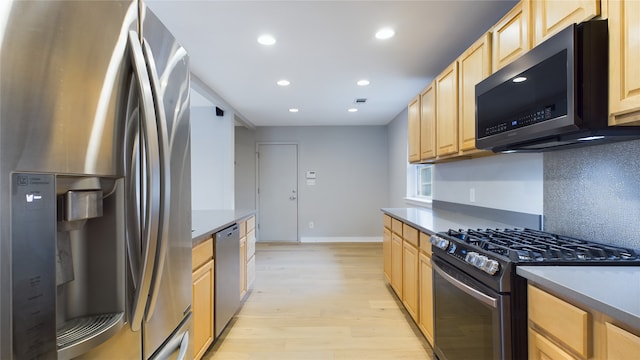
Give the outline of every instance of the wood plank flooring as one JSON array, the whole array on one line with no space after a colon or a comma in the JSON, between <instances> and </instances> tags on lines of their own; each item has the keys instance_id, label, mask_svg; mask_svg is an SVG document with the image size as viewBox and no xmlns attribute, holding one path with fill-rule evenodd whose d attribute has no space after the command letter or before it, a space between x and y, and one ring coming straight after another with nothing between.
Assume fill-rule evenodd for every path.
<instances>
[{"instance_id":1,"label":"wood plank flooring","mask_svg":"<svg viewBox=\"0 0 640 360\"><path fill-rule=\"evenodd\" d=\"M242 307L218 339L204 356L204 360L249 359L307 360L328 359L433 359L432 350L384 280L382 272L382 243L326 244L304 244L258 243L256 251L256 280L253 288Z\"/></svg>"}]
</instances>

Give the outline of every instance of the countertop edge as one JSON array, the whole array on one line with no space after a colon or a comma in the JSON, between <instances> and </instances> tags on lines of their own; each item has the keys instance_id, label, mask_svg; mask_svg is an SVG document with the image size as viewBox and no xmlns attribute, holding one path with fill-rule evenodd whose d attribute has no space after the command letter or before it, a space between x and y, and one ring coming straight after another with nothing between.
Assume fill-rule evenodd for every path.
<instances>
[{"instance_id":1,"label":"countertop edge","mask_svg":"<svg viewBox=\"0 0 640 360\"><path fill-rule=\"evenodd\" d=\"M571 299L592 309L630 326L640 330L640 314L633 314L610 304L605 301L590 296L580 291L574 289L567 285L536 273L535 274L536 266L518 266L516 270L517 275L521 276L542 287L561 296Z\"/></svg>"},{"instance_id":2,"label":"countertop edge","mask_svg":"<svg viewBox=\"0 0 640 360\"><path fill-rule=\"evenodd\" d=\"M192 246L195 246L209 238L219 231L243 220L255 215L257 210L253 209L234 209L232 210L192 210L192 216L197 215L206 216L210 214L211 221L206 223L205 225L199 224L201 226L197 229L194 229L195 233L192 234ZM196 225L192 224L192 228Z\"/></svg>"}]
</instances>

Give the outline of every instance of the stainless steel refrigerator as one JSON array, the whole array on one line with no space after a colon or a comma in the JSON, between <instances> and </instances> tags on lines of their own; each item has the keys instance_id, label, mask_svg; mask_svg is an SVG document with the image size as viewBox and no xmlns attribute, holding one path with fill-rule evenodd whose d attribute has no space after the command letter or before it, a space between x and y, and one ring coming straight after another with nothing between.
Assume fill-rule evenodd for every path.
<instances>
[{"instance_id":1,"label":"stainless steel refrigerator","mask_svg":"<svg viewBox=\"0 0 640 360\"><path fill-rule=\"evenodd\" d=\"M78 1L45 1L3 0L0 4L0 359L63 359L74 358L109 359L192 358L191 283L191 212L188 55L157 18L138 0Z\"/></svg>"}]
</instances>

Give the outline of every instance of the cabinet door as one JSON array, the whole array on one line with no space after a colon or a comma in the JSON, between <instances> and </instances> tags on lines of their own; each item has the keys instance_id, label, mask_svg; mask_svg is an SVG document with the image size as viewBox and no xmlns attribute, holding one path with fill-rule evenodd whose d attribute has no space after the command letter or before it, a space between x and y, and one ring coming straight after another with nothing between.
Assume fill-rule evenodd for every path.
<instances>
[{"instance_id":1,"label":"cabinet door","mask_svg":"<svg viewBox=\"0 0 640 360\"><path fill-rule=\"evenodd\" d=\"M609 87L610 95L609 108L610 114L609 125L640 125L640 65L640 16L640 1L634 0L609 0L609 30L610 72Z\"/></svg>"},{"instance_id":2,"label":"cabinet door","mask_svg":"<svg viewBox=\"0 0 640 360\"><path fill-rule=\"evenodd\" d=\"M239 294L241 301L247 293L247 269L246 265L247 261L247 240L246 236L240 239L240 294Z\"/></svg>"},{"instance_id":3,"label":"cabinet door","mask_svg":"<svg viewBox=\"0 0 640 360\"><path fill-rule=\"evenodd\" d=\"M576 359L567 352L540 334L529 328L529 360L573 360Z\"/></svg>"},{"instance_id":4,"label":"cabinet door","mask_svg":"<svg viewBox=\"0 0 640 360\"><path fill-rule=\"evenodd\" d=\"M408 108L408 158L410 163L419 162L420 160L420 98L421 97L417 96L409 103Z\"/></svg>"},{"instance_id":5,"label":"cabinet door","mask_svg":"<svg viewBox=\"0 0 640 360\"><path fill-rule=\"evenodd\" d=\"M402 299L402 289L403 285L402 280L403 263L402 259L403 255L403 245L402 238L396 234L392 232L392 247L391 251L392 255L391 283L392 287L398 296Z\"/></svg>"},{"instance_id":6,"label":"cabinet door","mask_svg":"<svg viewBox=\"0 0 640 360\"><path fill-rule=\"evenodd\" d=\"M522 0L495 25L492 31L492 71L494 72L519 57L530 49L529 18L529 9L530 5L529 0Z\"/></svg>"},{"instance_id":7,"label":"cabinet door","mask_svg":"<svg viewBox=\"0 0 640 360\"><path fill-rule=\"evenodd\" d=\"M454 155L458 153L458 122L457 81L457 62L454 62L439 75L436 80L436 125L437 139L437 157Z\"/></svg>"},{"instance_id":8,"label":"cabinet door","mask_svg":"<svg viewBox=\"0 0 640 360\"><path fill-rule=\"evenodd\" d=\"M434 83L431 83L420 95L420 157L422 161L433 159L436 157L436 94Z\"/></svg>"},{"instance_id":9,"label":"cabinet door","mask_svg":"<svg viewBox=\"0 0 640 360\"><path fill-rule=\"evenodd\" d=\"M459 74L459 126L460 148L461 152L466 152L476 150L475 144L476 130L475 107L475 87L477 83L489 76L491 72L490 51L490 37L488 33L483 36L458 58Z\"/></svg>"},{"instance_id":10,"label":"cabinet door","mask_svg":"<svg viewBox=\"0 0 640 360\"><path fill-rule=\"evenodd\" d=\"M600 0L540 0L532 2L532 17L534 36L533 46L536 46L554 34L574 23L578 23L589 20L600 15Z\"/></svg>"},{"instance_id":11,"label":"cabinet door","mask_svg":"<svg viewBox=\"0 0 640 360\"><path fill-rule=\"evenodd\" d=\"M403 274L402 297L403 303L408 312L416 322L418 318L418 251L416 247L407 241L403 241Z\"/></svg>"},{"instance_id":12,"label":"cabinet door","mask_svg":"<svg viewBox=\"0 0 640 360\"><path fill-rule=\"evenodd\" d=\"M210 260L192 273L192 299L193 303L192 307L193 315L193 336L195 359L200 359L213 341L214 337L214 261Z\"/></svg>"},{"instance_id":13,"label":"cabinet door","mask_svg":"<svg viewBox=\"0 0 640 360\"><path fill-rule=\"evenodd\" d=\"M424 253L421 252L419 256L419 317L418 326L431 345L433 346L434 325L433 308L433 283L431 258Z\"/></svg>"},{"instance_id":14,"label":"cabinet door","mask_svg":"<svg viewBox=\"0 0 640 360\"><path fill-rule=\"evenodd\" d=\"M392 238L391 232L388 228L384 228L383 233L383 269L385 278L389 284L391 281L391 270L392 272L391 266L392 258L391 247L391 236Z\"/></svg>"}]
</instances>

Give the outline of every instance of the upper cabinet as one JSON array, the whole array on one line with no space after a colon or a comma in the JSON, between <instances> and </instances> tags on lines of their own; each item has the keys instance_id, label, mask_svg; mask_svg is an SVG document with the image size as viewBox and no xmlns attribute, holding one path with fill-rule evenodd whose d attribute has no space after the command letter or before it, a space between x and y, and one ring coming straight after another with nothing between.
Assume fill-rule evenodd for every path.
<instances>
[{"instance_id":1,"label":"upper cabinet","mask_svg":"<svg viewBox=\"0 0 640 360\"><path fill-rule=\"evenodd\" d=\"M529 0L522 0L510 11L493 27L492 32L493 36L492 41L493 54L492 59L492 69L494 72L516 59L526 52L531 48L530 33L530 4Z\"/></svg>"},{"instance_id":2,"label":"upper cabinet","mask_svg":"<svg viewBox=\"0 0 640 360\"><path fill-rule=\"evenodd\" d=\"M640 18L640 1L634 0L608 0L610 53L609 104L609 125L640 125L640 65Z\"/></svg>"},{"instance_id":3,"label":"upper cabinet","mask_svg":"<svg viewBox=\"0 0 640 360\"><path fill-rule=\"evenodd\" d=\"M435 158L436 154L436 93L433 81L426 89L421 92L420 97L420 155L421 160L424 161Z\"/></svg>"},{"instance_id":4,"label":"upper cabinet","mask_svg":"<svg viewBox=\"0 0 640 360\"><path fill-rule=\"evenodd\" d=\"M458 142L458 113L457 90L458 86L457 81L457 64L455 61L443 71L436 79L436 142L436 153L438 157L457 154L459 149Z\"/></svg>"},{"instance_id":5,"label":"upper cabinet","mask_svg":"<svg viewBox=\"0 0 640 360\"><path fill-rule=\"evenodd\" d=\"M416 96L408 105L408 152L409 162L416 162L420 161L420 148L421 144L420 140L420 96Z\"/></svg>"},{"instance_id":6,"label":"upper cabinet","mask_svg":"<svg viewBox=\"0 0 640 360\"><path fill-rule=\"evenodd\" d=\"M491 74L490 47L491 39L488 33L483 36L458 58L459 85L458 89L459 103L459 144L460 150L463 154L477 151L475 145L476 128L475 121L475 86L481 81Z\"/></svg>"},{"instance_id":7,"label":"upper cabinet","mask_svg":"<svg viewBox=\"0 0 640 360\"><path fill-rule=\"evenodd\" d=\"M533 46L538 45L549 37L570 25L574 23L578 23L589 20L600 15L600 0L548 0L546 1L533 1L531 9L532 13L533 27L534 37Z\"/></svg>"}]
</instances>

